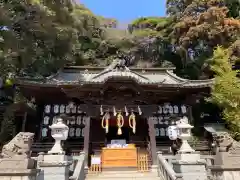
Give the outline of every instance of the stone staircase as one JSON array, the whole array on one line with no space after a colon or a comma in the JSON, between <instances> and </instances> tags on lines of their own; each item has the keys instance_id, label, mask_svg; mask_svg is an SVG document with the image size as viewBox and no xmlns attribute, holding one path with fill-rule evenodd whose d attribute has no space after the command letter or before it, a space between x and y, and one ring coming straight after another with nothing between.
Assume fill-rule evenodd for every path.
<instances>
[{"instance_id":1,"label":"stone staircase","mask_svg":"<svg viewBox=\"0 0 240 180\"><path fill-rule=\"evenodd\" d=\"M87 180L118 180L122 179L127 180L161 180L161 178L157 176L157 173L151 172L146 172L142 173L137 171L104 171L104 172L97 174L87 174L86 179Z\"/></svg>"}]
</instances>

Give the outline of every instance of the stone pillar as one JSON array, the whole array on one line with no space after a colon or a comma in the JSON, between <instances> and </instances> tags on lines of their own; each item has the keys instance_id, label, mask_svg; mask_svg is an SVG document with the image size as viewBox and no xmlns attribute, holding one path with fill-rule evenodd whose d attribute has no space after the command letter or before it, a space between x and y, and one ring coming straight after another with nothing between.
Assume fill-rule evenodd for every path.
<instances>
[{"instance_id":1,"label":"stone pillar","mask_svg":"<svg viewBox=\"0 0 240 180\"><path fill-rule=\"evenodd\" d=\"M177 157L175 161L172 161L173 168L176 174L177 173L181 173L183 180L207 180L206 164L206 160L200 159L200 153L194 151L196 150L192 149L188 142L188 140L191 136L191 132L190 130L194 127L189 124L188 123L188 119L185 117L183 117L176 126L179 132L178 137L182 140L182 144L178 152Z\"/></svg>"},{"instance_id":2,"label":"stone pillar","mask_svg":"<svg viewBox=\"0 0 240 180\"><path fill-rule=\"evenodd\" d=\"M231 154L228 152L217 152L217 153L214 160L214 165L209 167L211 171L211 175L212 175L214 179L219 180L225 179L228 180L239 180L240 174L240 155L235 154Z\"/></svg>"},{"instance_id":3,"label":"stone pillar","mask_svg":"<svg viewBox=\"0 0 240 180\"><path fill-rule=\"evenodd\" d=\"M151 117L149 117L148 120L148 124L149 128L148 130L150 139L151 153L153 166L157 166L157 155L156 140L156 134L155 130L154 123Z\"/></svg>"},{"instance_id":4,"label":"stone pillar","mask_svg":"<svg viewBox=\"0 0 240 180\"><path fill-rule=\"evenodd\" d=\"M59 155L44 154L40 154L38 163L38 167L42 170L41 171L37 179L38 180L69 180L69 170L71 163L68 159L66 155L59 154Z\"/></svg>"},{"instance_id":5,"label":"stone pillar","mask_svg":"<svg viewBox=\"0 0 240 180\"><path fill-rule=\"evenodd\" d=\"M69 128L64 124L62 118L58 118L56 123L50 126L51 132L52 137L55 139L55 143L51 150L46 154L41 154L38 158L38 166L41 170L40 175L39 175L37 180L68 180L69 178L69 170L71 163L72 162L69 162L67 157L64 152L61 145L61 141L67 140Z\"/></svg>"},{"instance_id":6,"label":"stone pillar","mask_svg":"<svg viewBox=\"0 0 240 180\"><path fill-rule=\"evenodd\" d=\"M83 150L86 156L84 157L86 157L85 162L85 168L88 168L88 164L89 150L89 145L90 129L90 125L91 121L90 123L91 118L88 116L86 119L85 123L84 134L84 148Z\"/></svg>"},{"instance_id":7,"label":"stone pillar","mask_svg":"<svg viewBox=\"0 0 240 180\"><path fill-rule=\"evenodd\" d=\"M206 163L206 161L202 159L200 159L200 154L197 152L194 152L190 153L185 153L176 155L178 160L173 160L172 163L175 173L179 173L182 175L182 179L185 180L207 180Z\"/></svg>"},{"instance_id":8,"label":"stone pillar","mask_svg":"<svg viewBox=\"0 0 240 180\"><path fill-rule=\"evenodd\" d=\"M217 180L223 180L221 179L228 180L239 180L240 174L240 143L236 141L226 132L221 132L217 134L216 135L216 140L218 151L215 156L214 161L214 165L210 167L213 178Z\"/></svg>"}]
</instances>

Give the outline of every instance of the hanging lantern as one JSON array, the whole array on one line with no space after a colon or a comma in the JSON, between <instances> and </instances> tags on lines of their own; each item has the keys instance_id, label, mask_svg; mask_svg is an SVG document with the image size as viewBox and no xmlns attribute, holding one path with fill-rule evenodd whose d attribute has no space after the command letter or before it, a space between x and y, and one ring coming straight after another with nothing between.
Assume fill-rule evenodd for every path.
<instances>
[{"instance_id":1,"label":"hanging lantern","mask_svg":"<svg viewBox=\"0 0 240 180\"><path fill-rule=\"evenodd\" d=\"M124 119L120 111L117 115L117 123L118 129L117 134L119 135L123 134L122 133L121 127L122 128L124 124Z\"/></svg>"},{"instance_id":2,"label":"hanging lantern","mask_svg":"<svg viewBox=\"0 0 240 180\"><path fill-rule=\"evenodd\" d=\"M134 113L133 111L129 117L129 125L132 129L134 134L136 133L136 118Z\"/></svg>"},{"instance_id":3,"label":"hanging lantern","mask_svg":"<svg viewBox=\"0 0 240 180\"><path fill-rule=\"evenodd\" d=\"M108 112L107 111L103 117L102 116L102 120L101 124L103 129L105 129L105 132L108 133L109 131L109 120L110 116Z\"/></svg>"}]
</instances>

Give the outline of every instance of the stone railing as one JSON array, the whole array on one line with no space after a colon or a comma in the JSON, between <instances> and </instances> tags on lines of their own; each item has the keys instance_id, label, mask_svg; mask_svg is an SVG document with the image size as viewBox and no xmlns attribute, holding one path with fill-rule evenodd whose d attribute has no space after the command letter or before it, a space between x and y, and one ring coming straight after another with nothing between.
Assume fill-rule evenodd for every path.
<instances>
[{"instance_id":1,"label":"stone railing","mask_svg":"<svg viewBox=\"0 0 240 180\"><path fill-rule=\"evenodd\" d=\"M214 164L214 160L215 156L213 155L201 155L201 159L207 160L206 161L206 170L209 178L210 177L212 176L210 166L211 168ZM172 166L172 161L176 160L176 156L172 155L163 155L163 157L167 162L170 166L171 168Z\"/></svg>"},{"instance_id":2,"label":"stone railing","mask_svg":"<svg viewBox=\"0 0 240 180\"><path fill-rule=\"evenodd\" d=\"M41 152L47 153L53 146L54 143L50 142L37 142L33 143L33 144L31 148L32 154L32 156L36 156ZM75 156L79 156L83 148L83 143L70 143L65 145L64 144L64 149L68 150L67 151L67 154L70 155Z\"/></svg>"},{"instance_id":3,"label":"stone railing","mask_svg":"<svg viewBox=\"0 0 240 180\"><path fill-rule=\"evenodd\" d=\"M70 178L69 176L69 180L84 180L85 178L85 161L86 157L84 152L81 152L79 157L78 158L77 163L74 169L73 174Z\"/></svg>"},{"instance_id":4,"label":"stone railing","mask_svg":"<svg viewBox=\"0 0 240 180\"><path fill-rule=\"evenodd\" d=\"M182 176L180 174L176 174L173 169L170 163L168 163L164 156L163 157L162 152L160 152L156 153L158 154L158 175L162 178L160 179L167 180L182 180Z\"/></svg>"},{"instance_id":5,"label":"stone railing","mask_svg":"<svg viewBox=\"0 0 240 180\"><path fill-rule=\"evenodd\" d=\"M162 179L171 180L181 180L183 175L175 173L173 169L172 163L174 160L178 160L176 158L176 156L172 155L162 155L162 153L160 152L158 152L158 158L159 174L160 178L162 175ZM214 165L214 159L215 157L211 155L201 155L201 159L207 160L206 161L206 169L208 177L208 179L212 179L212 174L210 168L210 167Z\"/></svg>"}]
</instances>

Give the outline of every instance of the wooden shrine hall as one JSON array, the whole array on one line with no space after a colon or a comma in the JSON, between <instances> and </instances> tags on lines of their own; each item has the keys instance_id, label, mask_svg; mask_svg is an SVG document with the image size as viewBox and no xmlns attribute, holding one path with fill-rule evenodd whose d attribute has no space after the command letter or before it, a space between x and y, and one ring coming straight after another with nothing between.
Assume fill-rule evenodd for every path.
<instances>
[{"instance_id":1,"label":"wooden shrine hall","mask_svg":"<svg viewBox=\"0 0 240 180\"><path fill-rule=\"evenodd\" d=\"M167 129L169 125L174 125L176 121L185 116L192 122L191 108L192 104L196 102L195 97L200 93L208 93L213 82L212 80L193 80L183 79L173 74L174 68L129 68L121 64L114 65L112 64L108 67L97 67L77 66L65 67L53 76L43 79L18 78L17 83L24 95L30 99L34 98L37 106L36 113L36 118L34 119L35 127L29 130L36 134L35 139L36 143L43 145L53 141L49 127L58 117L64 114L66 118L66 123L69 127L69 136L66 142L66 148L72 155L84 150L89 156L89 164L92 161L101 161L103 167L118 167L122 166L133 167L137 165L138 153L144 152L148 154L152 164L156 164L156 153L159 143L170 141L167 134ZM93 156L102 157L93 159Z\"/></svg>"}]
</instances>

